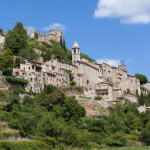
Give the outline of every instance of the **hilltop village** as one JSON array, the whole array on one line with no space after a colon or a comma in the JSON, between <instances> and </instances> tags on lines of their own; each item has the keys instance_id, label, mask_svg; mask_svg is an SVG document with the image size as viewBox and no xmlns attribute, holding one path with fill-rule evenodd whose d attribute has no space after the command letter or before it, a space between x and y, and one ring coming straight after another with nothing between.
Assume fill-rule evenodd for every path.
<instances>
[{"instance_id":1,"label":"hilltop village","mask_svg":"<svg viewBox=\"0 0 150 150\"><path fill-rule=\"evenodd\" d=\"M103 62L98 63L86 54L83 54L77 41L73 42L71 51L66 46L65 40L63 37L63 30L50 29L48 34L41 34L40 32L31 30L29 35L28 28L24 27L21 22L17 22L13 29L5 32L0 28L0 149L20 150L25 149L51 150L52 149L58 150L97 149L103 149L113 147L132 147L134 148L140 146L139 150L146 145L150 145L150 83L145 75L140 74L130 75L127 72L127 67L122 61L118 67L112 66Z\"/></svg>"},{"instance_id":2,"label":"hilltop village","mask_svg":"<svg viewBox=\"0 0 150 150\"><path fill-rule=\"evenodd\" d=\"M23 62L21 63L19 68L13 68L13 76L19 78L27 79L29 82L24 89L27 91L31 91L39 93L44 88L44 84L50 84L54 86L61 87L67 87L70 83L69 72L73 75L73 80L77 86L83 87L84 91L84 95L89 96L93 96L98 95L102 96L104 101L110 101L108 102L114 101L120 99L120 100L124 99L124 92L128 90L133 94L137 93L140 95L141 92L148 94L150 90L150 85L148 82L145 86L141 85L139 79L134 76L127 74L127 66L123 64L118 66L118 68L102 62L99 63L91 62L84 58L80 58L80 48L76 40L72 48L72 63L62 61L53 57L49 61L43 62L43 57L38 57L37 60L32 59L21 58ZM49 31L48 35L39 33L41 32L31 30L29 38L34 38L35 34L37 34L39 39L35 40L40 44L43 42L50 44L52 39L59 43L63 38L63 30L57 30L53 29ZM4 34L0 36L0 42L2 46L5 41L6 31ZM35 48L34 49L37 54L41 54L42 52ZM27 32L28 29L25 26L24 28ZM3 53L3 51L0 52Z\"/></svg>"}]
</instances>

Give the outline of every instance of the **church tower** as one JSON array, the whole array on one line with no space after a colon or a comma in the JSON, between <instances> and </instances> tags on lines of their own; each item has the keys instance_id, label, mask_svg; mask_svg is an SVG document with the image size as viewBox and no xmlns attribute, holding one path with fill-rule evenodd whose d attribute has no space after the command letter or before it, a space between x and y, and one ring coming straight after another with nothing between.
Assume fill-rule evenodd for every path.
<instances>
[{"instance_id":1,"label":"church tower","mask_svg":"<svg viewBox=\"0 0 150 150\"><path fill-rule=\"evenodd\" d=\"M80 60L80 50L79 46L76 41L75 42L72 49L72 62L79 60Z\"/></svg>"}]
</instances>

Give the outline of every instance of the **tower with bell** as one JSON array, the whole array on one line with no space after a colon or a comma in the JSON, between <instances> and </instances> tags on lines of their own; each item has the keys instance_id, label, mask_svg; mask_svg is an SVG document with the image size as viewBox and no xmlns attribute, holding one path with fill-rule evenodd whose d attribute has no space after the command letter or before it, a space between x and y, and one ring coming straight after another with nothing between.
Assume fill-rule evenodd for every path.
<instances>
[{"instance_id":1,"label":"tower with bell","mask_svg":"<svg viewBox=\"0 0 150 150\"><path fill-rule=\"evenodd\" d=\"M78 44L75 40L75 42L72 49L72 62L79 60L80 60L80 49Z\"/></svg>"}]
</instances>

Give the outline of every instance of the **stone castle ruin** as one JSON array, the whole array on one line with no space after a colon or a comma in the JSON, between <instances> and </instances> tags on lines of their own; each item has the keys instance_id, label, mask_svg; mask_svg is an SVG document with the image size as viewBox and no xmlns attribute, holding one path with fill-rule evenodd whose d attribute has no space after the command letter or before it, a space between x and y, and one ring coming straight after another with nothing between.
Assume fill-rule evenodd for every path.
<instances>
[{"instance_id":1,"label":"stone castle ruin","mask_svg":"<svg viewBox=\"0 0 150 150\"><path fill-rule=\"evenodd\" d=\"M51 44L50 41L51 40L53 39L54 40L57 42L59 42L62 38L63 40L63 31L61 30L51 29L50 31L49 29L49 34L48 35L44 33L45 34L41 34L41 33L37 31L31 30L30 35L31 39L32 37L33 39L36 32L38 34L38 38L37 41L41 42L45 42L49 44Z\"/></svg>"},{"instance_id":2,"label":"stone castle ruin","mask_svg":"<svg viewBox=\"0 0 150 150\"><path fill-rule=\"evenodd\" d=\"M31 30L30 33L30 38L34 38L35 33L39 34L38 35L38 37L37 41L40 42L45 42L49 44L51 44L50 40L52 40L52 39L56 41L57 42L59 42L62 38L63 40L63 31L61 30L51 29L50 31L49 29L49 34L47 34L43 33L43 34L37 31ZM6 37L7 32L3 32L2 36L0 33L0 44L4 44L5 40L5 35ZM28 28L26 27L23 28L28 32Z\"/></svg>"}]
</instances>

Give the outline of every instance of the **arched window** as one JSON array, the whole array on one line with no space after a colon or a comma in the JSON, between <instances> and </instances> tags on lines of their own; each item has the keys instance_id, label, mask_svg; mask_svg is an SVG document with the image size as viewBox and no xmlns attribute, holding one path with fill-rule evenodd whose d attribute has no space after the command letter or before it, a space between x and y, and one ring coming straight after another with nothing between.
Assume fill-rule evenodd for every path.
<instances>
[{"instance_id":1,"label":"arched window","mask_svg":"<svg viewBox=\"0 0 150 150\"><path fill-rule=\"evenodd\" d=\"M76 49L74 49L74 54L76 54Z\"/></svg>"}]
</instances>

